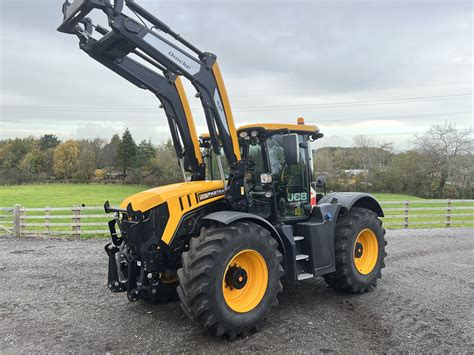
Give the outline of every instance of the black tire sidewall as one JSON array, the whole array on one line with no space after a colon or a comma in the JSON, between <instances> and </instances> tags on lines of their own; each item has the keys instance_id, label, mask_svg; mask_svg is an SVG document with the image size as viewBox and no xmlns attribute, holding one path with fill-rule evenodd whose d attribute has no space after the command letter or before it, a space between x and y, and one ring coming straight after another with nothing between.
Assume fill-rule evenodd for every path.
<instances>
[{"instance_id":1,"label":"black tire sidewall","mask_svg":"<svg viewBox=\"0 0 474 355\"><path fill-rule=\"evenodd\" d=\"M258 226L255 228L263 230L257 235L244 234L231 239L225 244L223 249L215 263L215 268L212 272L213 277L211 278L209 288L210 290L209 295L211 303L211 308L215 308L214 313L219 317L218 321L227 327L248 327L259 322L273 304L277 291L279 283L278 261L271 240L269 232ZM253 250L259 253L263 258L267 266L268 274L268 281L267 288L263 297L259 304L251 311L244 313L239 313L232 310L227 304L224 298L222 287L223 278L228 265L234 256L244 250Z\"/></svg>"},{"instance_id":2,"label":"black tire sidewall","mask_svg":"<svg viewBox=\"0 0 474 355\"><path fill-rule=\"evenodd\" d=\"M354 219L354 223L351 237L348 244L349 249L347 254L350 255L350 267L352 275L358 284L371 285L377 278L382 268L384 248L385 247L384 232L376 215L371 213L361 218ZM370 273L365 275L360 273L355 266L354 246L359 233L365 229L369 229L373 231L376 236L378 245L378 252L377 261L374 267Z\"/></svg>"}]
</instances>

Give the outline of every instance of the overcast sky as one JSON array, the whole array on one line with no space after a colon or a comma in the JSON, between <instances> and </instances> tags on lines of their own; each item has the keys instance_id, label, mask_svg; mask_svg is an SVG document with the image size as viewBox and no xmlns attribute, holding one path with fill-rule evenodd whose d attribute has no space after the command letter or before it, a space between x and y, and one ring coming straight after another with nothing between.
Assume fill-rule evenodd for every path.
<instances>
[{"instance_id":1,"label":"overcast sky","mask_svg":"<svg viewBox=\"0 0 474 355\"><path fill-rule=\"evenodd\" d=\"M450 121L460 128L473 127L473 10L471 1L401 1L203 1L152 1L140 0L141 4L202 50L215 53L218 57L238 125L254 122L295 122L297 117L304 117L307 123L316 123L325 135L319 145L350 145L354 135L365 134L378 141L393 141L398 149L408 148L414 132L424 132L432 123ZM56 32L62 18L60 0L0 0L1 54L1 108L0 139L52 133L62 138L109 138L129 127L136 140L149 139L156 144L168 138L168 130L164 115L153 95L137 88L91 59L78 49L77 37ZM191 87L186 85L199 132L207 131L201 108Z\"/></svg>"}]
</instances>

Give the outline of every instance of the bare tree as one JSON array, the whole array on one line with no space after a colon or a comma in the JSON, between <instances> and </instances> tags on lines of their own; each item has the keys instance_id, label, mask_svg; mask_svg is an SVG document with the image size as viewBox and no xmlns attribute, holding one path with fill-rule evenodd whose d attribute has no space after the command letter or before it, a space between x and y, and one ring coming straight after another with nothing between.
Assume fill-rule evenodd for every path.
<instances>
[{"instance_id":1,"label":"bare tree","mask_svg":"<svg viewBox=\"0 0 474 355\"><path fill-rule=\"evenodd\" d=\"M353 141L355 147L358 148L359 153L359 157L361 165L364 170L367 170L373 167L373 164L371 150L370 148L376 147L376 142L372 139L366 136L362 135L354 136Z\"/></svg>"},{"instance_id":2,"label":"bare tree","mask_svg":"<svg viewBox=\"0 0 474 355\"><path fill-rule=\"evenodd\" d=\"M423 158L420 164L425 170L430 171L432 177L437 179L436 193L440 196L444 188L447 183L454 184L461 176L461 180L465 180L465 177L472 175L473 166L469 164L466 166L466 161L473 152L474 143L472 133L472 129L457 129L454 123L446 122L442 124L434 124L428 131L422 135L415 135L414 145L417 152L421 154Z\"/></svg>"}]
</instances>

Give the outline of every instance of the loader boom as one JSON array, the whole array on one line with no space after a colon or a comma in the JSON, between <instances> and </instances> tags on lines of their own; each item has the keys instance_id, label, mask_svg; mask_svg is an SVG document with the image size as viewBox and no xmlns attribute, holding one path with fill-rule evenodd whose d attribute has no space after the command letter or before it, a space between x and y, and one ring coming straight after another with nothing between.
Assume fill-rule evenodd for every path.
<instances>
[{"instance_id":1,"label":"loader boom","mask_svg":"<svg viewBox=\"0 0 474 355\"><path fill-rule=\"evenodd\" d=\"M229 181L226 196L236 209L245 209L244 188L243 178L245 169L241 160L238 140L231 109L219 67L214 54L201 51L172 30L168 26L132 0L125 0L125 4L133 11L151 23L153 27L149 28L145 23L140 23L122 13L124 0L116 0L112 6L107 0L76 0L72 5L66 0L63 10L64 16L64 22L59 26L58 31L69 33L75 33L85 38L81 47L85 46L92 42L95 51L117 58L124 58L131 53L137 53L154 66L160 68L164 68L175 75L181 75L189 79L197 91L203 107L210 136L211 146L219 158L218 161L224 186L227 184L220 161L221 146L230 167ZM100 29L103 35L98 41L89 36L87 30L89 19L84 16L94 9L101 9L106 13L111 31ZM181 46L176 45L153 29L160 30L179 42ZM198 141L196 137L194 146L198 146Z\"/></svg>"},{"instance_id":2,"label":"loader boom","mask_svg":"<svg viewBox=\"0 0 474 355\"><path fill-rule=\"evenodd\" d=\"M111 51L104 51L102 47L97 45L98 41L91 37L92 31L92 23L90 19L83 19L84 31L78 34L81 49L94 59L130 82L140 88L149 90L159 99L166 114L175 150L184 176L186 171L191 173L191 180L203 180L205 176L205 168L199 146L196 130L190 108L180 78L156 63L152 63L165 74L162 75L133 59L129 55L123 56L119 53ZM96 31L105 36L110 32L96 25ZM151 60L137 51L136 55L146 61Z\"/></svg>"}]
</instances>

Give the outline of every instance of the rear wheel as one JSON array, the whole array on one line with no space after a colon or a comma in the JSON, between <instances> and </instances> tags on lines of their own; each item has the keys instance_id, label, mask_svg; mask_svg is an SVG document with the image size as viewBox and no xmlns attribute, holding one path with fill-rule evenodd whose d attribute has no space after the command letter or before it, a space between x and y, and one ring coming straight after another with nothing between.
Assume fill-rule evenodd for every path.
<instances>
[{"instance_id":1,"label":"rear wheel","mask_svg":"<svg viewBox=\"0 0 474 355\"><path fill-rule=\"evenodd\" d=\"M237 222L230 225L221 225L202 229L199 237L190 240L190 250L182 255L182 268L178 270L179 285L177 290L183 310L191 319L217 336L225 335L232 339L241 334L245 335L259 327L264 316L272 307L277 305L277 293L283 289L279 279L284 272L280 265L282 257L277 249L278 245L267 230L251 222Z\"/></svg>"},{"instance_id":2,"label":"rear wheel","mask_svg":"<svg viewBox=\"0 0 474 355\"><path fill-rule=\"evenodd\" d=\"M377 279L382 277L381 270L385 266L384 262L386 241L385 240L385 230L382 226L382 223L376 214L369 210L361 208L352 208L347 214L339 218L337 222L335 239L336 249L336 272L324 276L324 278L330 286L339 291L357 293L362 293L368 291L377 285Z\"/></svg>"}]
</instances>

